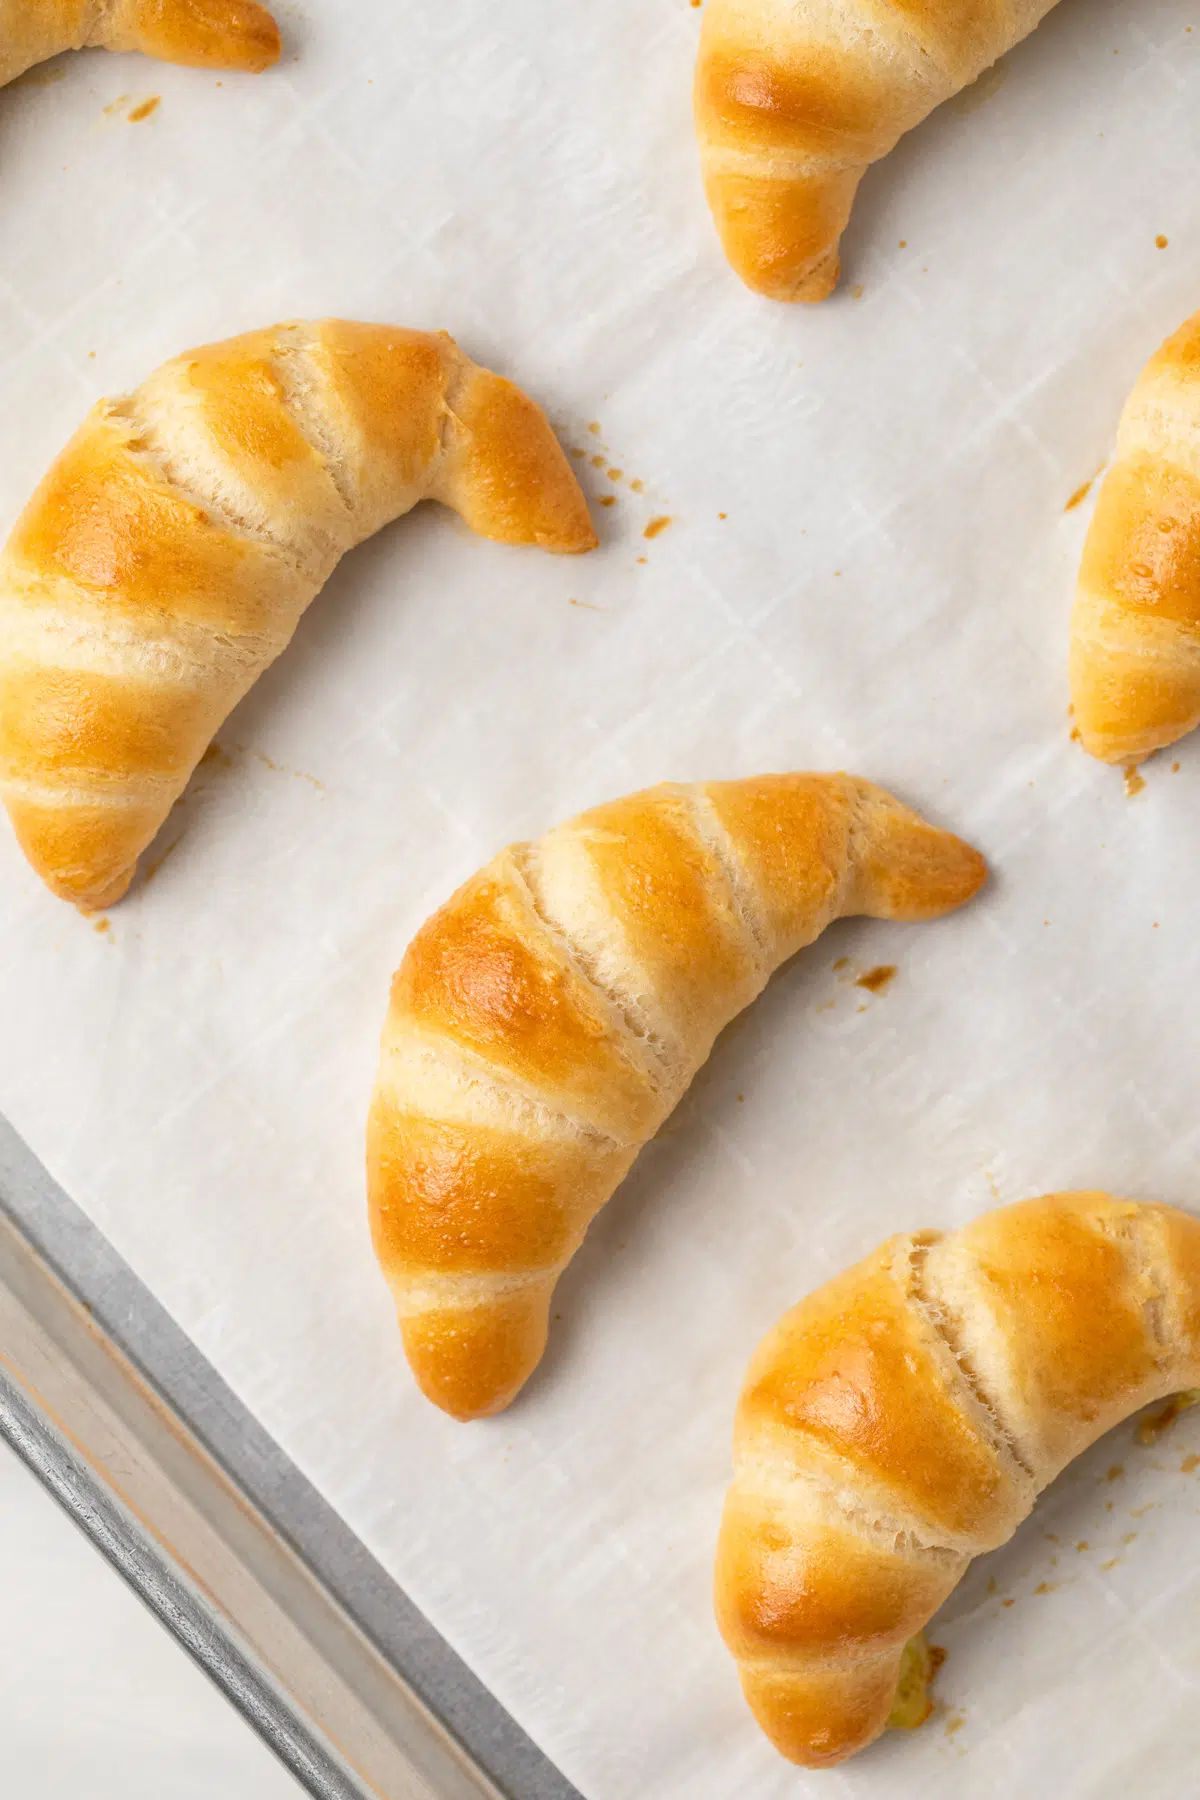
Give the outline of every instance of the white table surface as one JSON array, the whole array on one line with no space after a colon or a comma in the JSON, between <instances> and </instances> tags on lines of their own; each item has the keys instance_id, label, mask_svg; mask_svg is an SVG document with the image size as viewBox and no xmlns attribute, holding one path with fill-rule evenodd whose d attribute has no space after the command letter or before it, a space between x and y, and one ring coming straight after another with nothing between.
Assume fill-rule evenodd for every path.
<instances>
[{"instance_id":1,"label":"white table surface","mask_svg":"<svg viewBox=\"0 0 1200 1800\"><path fill-rule=\"evenodd\" d=\"M0 1442L0 1755L6 1793L36 1800L214 1800L296 1800L301 1791L291 1776L131 1592L4 1443Z\"/></svg>"}]
</instances>

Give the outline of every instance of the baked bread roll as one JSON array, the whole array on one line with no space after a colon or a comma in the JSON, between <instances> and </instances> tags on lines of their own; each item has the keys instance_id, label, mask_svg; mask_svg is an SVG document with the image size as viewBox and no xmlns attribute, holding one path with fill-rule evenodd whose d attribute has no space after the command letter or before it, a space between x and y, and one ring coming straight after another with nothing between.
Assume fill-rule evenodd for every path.
<instances>
[{"instance_id":1,"label":"baked bread roll","mask_svg":"<svg viewBox=\"0 0 1200 1800\"><path fill-rule=\"evenodd\" d=\"M706 0L697 72L695 110L707 196L729 261L749 287L772 299L820 301L834 289L839 275L838 245L864 172L939 104L961 90L1041 22L1054 0L788 0Z\"/></svg>"},{"instance_id":2,"label":"baked bread roll","mask_svg":"<svg viewBox=\"0 0 1200 1800\"><path fill-rule=\"evenodd\" d=\"M408 1360L425 1395L460 1420L497 1412L511 1401L543 1356L553 1288L595 1216L686 1090L723 1027L761 992L772 972L839 917L856 914L909 921L933 918L964 904L985 879L984 859L959 839L937 830L872 784L844 775L791 774L690 786L667 784L593 809L536 841L504 849L420 929L394 978L368 1132L369 1205L376 1252L395 1296Z\"/></svg>"},{"instance_id":3,"label":"baked bread roll","mask_svg":"<svg viewBox=\"0 0 1200 1800\"><path fill-rule=\"evenodd\" d=\"M260 72L276 63L281 53L280 33L272 15L254 0L0 0L0 86L34 65L64 51L99 46L116 51L140 51L164 61L198 67Z\"/></svg>"},{"instance_id":4,"label":"baked bread roll","mask_svg":"<svg viewBox=\"0 0 1200 1800\"><path fill-rule=\"evenodd\" d=\"M100 402L50 471L16 526L0 563L0 791L29 862L56 893L88 910L113 904L127 890L138 856L157 832L221 722L291 639L300 617L346 551L426 498L442 500L482 536L564 552L586 551L596 544L583 496L542 411L511 383L473 364L446 334L328 320L286 324L199 349L167 363L129 397Z\"/></svg>"},{"instance_id":5,"label":"baked bread roll","mask_svg":"<svg viewBox=\"0 0 1200 1800\"><path fill-rule=\"evenodd\" d=\"M1030 1512L1036 1497L1075 1457L1138 1408L1200 1382L1200 1221L1174 1209L1085 1192L1049 1196L990 1212L960 1231L898 1237L802 1302L766 1337L752 1361L736 1415L734 1466L717 1552L716 1597L719 1626L741 1669L743 1688L759 1724L784 1757L810 1767L834 1765L871 1743L889 1719L905 1646L954 1589L973 1557L1003 1544Z\"/></svg>"},{"instance_id":6,"label":"baked bread roll","mask_svg":"<svg viewBox=\"0 0 1200 1800\"><path fill-rule=\"evenodd\" d=\"M1133 764L1191 731L1200 721L1200 316L1198 312L1157 352L1138 378L1120 420L1114 461L1103 484L1085 545L1071 627L1070 669L1075 724L1085 749L1103 761Z\"/></svg>"}]
</instances>

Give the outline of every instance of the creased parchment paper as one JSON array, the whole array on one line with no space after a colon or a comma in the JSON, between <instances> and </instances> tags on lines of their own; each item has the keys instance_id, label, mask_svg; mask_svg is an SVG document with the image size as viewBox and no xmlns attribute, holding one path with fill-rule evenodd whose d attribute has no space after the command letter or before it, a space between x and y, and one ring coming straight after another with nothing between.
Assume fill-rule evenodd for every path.
<instances>
[{"instance_id":1,"label":"creased parchment paper","mask_svg":"<svg viewBox=\"0 0 1200 1800\"><path fill-rule=\"evenodd\" d=\"M933 1629L948 1654L934 1720L832 1776L794 1773L757 1737L710 1619L710 1565L735 1398L750 1349L783 1308L896 1229L951 1225L998 1201L1083 1184L1198 1206L1200 742L1154 759L1136 798L1070 741L1064 675L1069 597L1090 501L1067 506L1106 460L1122 398L1146 356L1200 301L1200 7L1192 0L1064 0L1038 33L868 178L846 241L845 287L820 310L776 308L743 292L720 261L698 189L688 104L697 15L685 0L363 0L282 9L290 58L258 81L93 56L68 59L0 96L0 512L6 527L93 397L132 385L169 353L281 317L333 313L444 328L547 404L594 499L602 550L575 562L482 544L430 507L351 556L238 714L147 860L154 876L101 927L51 899L0 835L0 1108L387 1568L589 1800L1055 1795L1060 1800L1190 1793L1200 1746L1200 1586L1194 1552L1200 1417L1144 1448L1127 1427L1068 1475L1009 1549L977 1567ZM495 1423L461 1428L430 1409L412 1387L365 1231L360 1141L390 974L416 925L498 846L654 780L843 766L882 781L986 850L996 877L977 905L928 928L844 924L795 962L726 1039L562 1282L551 1353L521 1405ZM899 971L881 993L854 984L879 964Z\"/></svg>"}]
</instances>

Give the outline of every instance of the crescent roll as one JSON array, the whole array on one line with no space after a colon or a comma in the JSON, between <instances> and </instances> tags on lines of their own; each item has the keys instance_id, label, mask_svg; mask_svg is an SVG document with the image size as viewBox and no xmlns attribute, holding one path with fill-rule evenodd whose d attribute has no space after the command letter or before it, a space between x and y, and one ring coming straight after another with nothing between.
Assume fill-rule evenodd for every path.
<instances>
[{"instance_id":1,"label":"crescent roll","mask_svg":"<svg viewBox=\"0 0 1200 1800\"><path fill-rule=\"evenodd\" d=\"M304 611L346 551L428 497L443 501L484 537L562 552L584 552L596 544L583 495L542 411L513 384L471 362L447 335L327 319L282 325L198 349L165 364L130 396L99 402L39 487L0 557L0 792L28 860L54 892L88 910L114 904L224 718L289 642Z\"/></svg>"},{"instance_id":2,"label":"crescent roll","mask_svg":"<svg viewBox=\"0 0 1200 1800\"><path fill-rule=\"evenodd\" d=\"M1041 22L1056 0L706 0L695 87L695 115L708 200L728 259L748 287L782 301L820 301L834 289L840 271L838 248L862 175L938 105L964 88Z\"/></svg>"},{"instance_id":3,"label":"crescent roll","mask_svg":"<svg viewBox=\"0 0 1200 1800\"><path fill-rule=\"evenodd\" d=\"M751 1363L737 1411L733 1476L720 1533L715 1576L718 1620L757 1722L785 1758L812 1768L834 1765L866 1746L883 1730L895 1701L905 1648L957 1585L972 1558L1004 1543L1030 1512L1038 1494L1079 1454L1140 1407L1200 1383L1200 1221L1174 1208L1069 1192L990 1211L960 1231L899 1236L804 1300L763 1340Z\"/></svg>"},{"instance_id":4,"label":"crescent roll","mask_svg":"<svg viewBox=\"0 0 1200 1800\"><path fill-rule=\"evenodd\" d=\"M687 786L666 784L596 808L531 843L511 845L469 881L417 932L393 981L368 1132L370 1210L375 1249L397 1303L406 1354L424 1394L460 1420L495 1413L509 1404L543 1356L554 1286L595 1216L683 1095L722 1029L761 992L772 972L841 916L928 920L962 906L985 880L986 864L970 846L927 823L876 786L849 776L792 774Z\"/></svg>"},{"instance_id":5,"label":"crescent roll","mask_svg":"<svg viewBox=\"0 0 1200 1800\"><path fill-rule=\"evenodd\" d=\"M1120 420L1114 460L1103 483L1084 549L1071 628L1070 671L1075 724L1084 748L1102 761L1133 764L1191 731L1200 721L1200 316L1198 312L1156 353L1137 380Z\"/></svg>"},{"instance_id":6,"label":"crescent roll","mask_svg":"<svg viewBox=\"0 0 1200 1800\"><path fill-rule=\"evenodd\" d=\"M260 72L277 62L282 51L279 30L271 14L254 0L0 0L0 86L11 81L34 65L67 50L101 47L116 51L138 51L167 62L205 68Z\"/></svg>"}]
</instances>

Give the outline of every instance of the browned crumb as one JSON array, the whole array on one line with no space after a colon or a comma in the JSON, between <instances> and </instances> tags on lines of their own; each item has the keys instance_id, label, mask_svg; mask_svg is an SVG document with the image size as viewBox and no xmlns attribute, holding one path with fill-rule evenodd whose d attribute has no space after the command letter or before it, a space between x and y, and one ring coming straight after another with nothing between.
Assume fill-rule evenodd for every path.
<instances>
[{"instance_id":1,"label":"browned crumb","mask_svg":"<svg viewBox=\"0 0 1200 1800\"><path fill-rule=\"evenodd\" d=\"M128 116L128 121L134 123L141 122L151 117L157 110L161 104L161 96L152 96L133 109Z\"/></svg>"},{"instance_id":2,"label":"browned crumb","mask_svg":"<svg viewBox=\"0 0 1200 1800\"><path fill-rule=\"evenodd\" d=\"M880 965L857 978L855 985L875 993L883 993L899 973L895 965Z\"/></svg>"},{"instance_id":3,"label":"browned crumb","mask_svg":"<svg viewBox=\"0 0 1200 1800\"><path fill-rule=\"evenodd\" d=\"M649 521L644 530L643 536L648 539L655 539L671 526L674 520L669 516L657 516Z\"/></svg>"}]
</instances>

